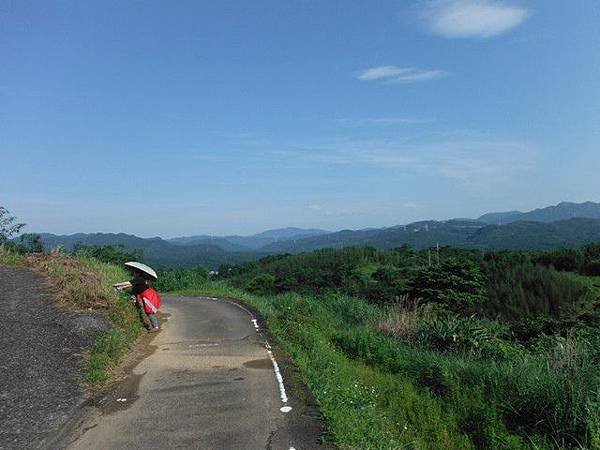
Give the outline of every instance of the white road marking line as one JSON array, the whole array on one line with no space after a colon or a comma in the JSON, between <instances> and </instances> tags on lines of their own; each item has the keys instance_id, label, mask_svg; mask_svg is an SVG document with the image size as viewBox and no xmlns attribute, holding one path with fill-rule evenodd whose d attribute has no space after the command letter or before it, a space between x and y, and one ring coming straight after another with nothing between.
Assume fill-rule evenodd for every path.
<instances>
[{"instance_id":1,"label":"white road marking line","mask_svg":"<svg viewBox=\"0 0 600 450\"><path fill-rule=\"evenodd\" d=\"M265 338L265 347L270 359L271 359L275 376L279 386L280 394L281 399L284 404L280 409L281 412L286 413L292 410L292 406L285 405L288 401L288 399L285 388L282 376L277 363L272 353L271 346ZM257 332L260 332L259 327L257 321L252 312L243 306L237 303L228 300L222 299L222 300L235 306L243 310L251 317L251 321L253 324ZM206 297L207 299L218 301L219 299L212 297Z\"/></svg>"},{"instance_id":2,"label":"white road marking line","mask_svg":"<svg viewBox=\"0 0 600 450\"><path fill-rule=\"evenodd\" d=\"M287 403L288 400L283 382L283 378L280 372L279 367L275 359L271 350L267 350L267 352L272 362L275 375L279 385L281 399L283 403Z\"/></svg>"},{"instance_id":3,"label":"white road marking line","mask_svg":"<svg viewBox=\"0 0 600 450\"><path fill-rule=\"evenodd\" d=\"M207 343L203 344L191 344L187 347L208 347L219 346L219 343Z\"/></svg>"}]
</instances>

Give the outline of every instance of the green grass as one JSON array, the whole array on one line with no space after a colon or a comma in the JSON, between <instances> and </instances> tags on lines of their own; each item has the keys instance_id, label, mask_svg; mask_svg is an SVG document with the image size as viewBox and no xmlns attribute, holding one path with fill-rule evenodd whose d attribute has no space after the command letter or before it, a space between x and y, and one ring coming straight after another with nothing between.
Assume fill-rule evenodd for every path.
<instances>
[{"instance_id":1,"label":"green grass","mask_svg":"<svg viewBox=\"0 0 600 450\"><path fill-rule=\"evenodd\" d=\"M267 322L271 334L284 351L289 354L316 398L327 423L330 438L339 446L346 449L395 449L399 448L458 449L472 448L468 438L458 431L455 419L447 415L442 403L428 393L421 393L411 382L373 366L349 358L332 340L342 327L366 325L365 318L376 316L377 310L364 302L344 296L327 296L328 305L321 299L288 294L272 297L257 297L233 288L222 282L216 282L192 289L176 292L180 295L206 295L236 298L257 309Z\"/></svg>"},{"instance_id":2,"label":"green grass","mask_svg":"<svg viewBox=\"0 0 600 450\"><path fill-rule=\"evenodd\" d=\"M81 257L80 260L96 273L101 274L101 288L105 289L109 300L108 305L108 314L111 324L111 328L97 337L89 355L87 370L87 381L92 385L97 385L107 380L112 369L117 366L125 354L132 346L144 328L138 312L131 302L127 294L119 294L114 291L112 284L129 279L128 274L120 267L111 264L100 262L92 258Z\"/></svg>"},{"instance_id":3,"label":"green grass","mask_svg":"<svg viewBox=\"0 0 600 450\"><path fill-rule=\"evenodd\" d=\"M24 265L25 261L25 256L15 253L5 251L0 245L0 266L20 266Z\"/></svg>"},{"instance_id":4,"label":"green grass","mask_svg":"<svg viewBox=\"0 0 600 450\"><path fill-rule=\"evenodd\" d=\"M331 438L342 449L488 449L600 448L600 382L597 369L597 353L589 353L568 341L551 355L515 354L501 361L459 353L445 353L403 344L376 331L376 323L384 314L383 310L362 300L338 294L329 294L318 297L289 294L274 296L256 296L234 288L223 282L208 282L175 293L181 295L207 295L239 299L259 311L266 321L270 332L280 347L289 354L319 403Z\"/></svg>"}]
</instances>

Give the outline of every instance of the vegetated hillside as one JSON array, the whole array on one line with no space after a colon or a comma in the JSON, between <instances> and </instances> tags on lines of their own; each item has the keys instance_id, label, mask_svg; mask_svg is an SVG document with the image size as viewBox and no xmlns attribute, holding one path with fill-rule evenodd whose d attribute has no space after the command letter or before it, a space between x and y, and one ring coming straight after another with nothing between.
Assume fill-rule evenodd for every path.
<instances>
[{"instance_id":1,"label":"vegetated hillside","mask_svg":"<svg viewBox=\"0 0 600 450\"><path fill-rule=\"evenodd\" d=\"M389 249L407 244L416 249L432 247L438 244L481 249L548 249L568 245L583 245L600 239L600 219L571 219L552 223L530 222L515 222L499 226L475 221L455 220L443 222L429 221L382 229L353 231L347 230L322 236L286 241L269 245L261 249L266 253L300 253L321 248L341 248L349 246L371 246L381 249Z\"/></svg>"},{"instance_id":2,"label":"vegetated hillside","mask_svg":"<svg viewBox=\"0 0 600 450\"><path fill-rule=\"evenodd\" d=\"M503 226L492 225L481 228L472 235L465 244L479 249L537 249L546 250L559 247L579 246L600 240L600 220L596 219L575 218L567 220L548 223L525 221L514 222Z\"/></svg>"},{"instance_id":3,"label":"vegetated hillside","mask_svg":"<svg viewBox=\"0 0 600 450\"><path fill-rule=\"evenodd\" d=\"M411 224L380 229L353 230L345 230L325 235L275 243L261 248L266 253L298 253L323 248L341 248L349 246L372 246L378 248L391 248L407 244L417 248L425 248L438 244L459 245L466 241L473 231L486 225L475 221L463 220L453 220L445 222L429 221L416 222Z\"/></svg>"},{"instance_id":4,"label":"vegetated hillside","mask_svg":"<svg viewBox=\"0 0 600 450\"><path fill-rule=\"evenodd\" d=\"M206 235L183 237L169 239L168 241L177 244L186 245L211 242L227 251L240 251L257 250L269 244L279 241L326 234L329 232L318 229L305 229L289 227L287 228L268 230L264 232L248 236L230 235L232 236L212 236Z\"/></svg>"},{"instance_id":5,"label":"vegetated hillside","mask_svg":"<svg viewBox=\"0 0 600 450\"><path fill-rule=\"evenodd\" d=\"M232 242L227 237L205 236L194 236L190 237L184 237L174 238L166 240L169 243L181 246L206 245L213 245L218 247L227 252L248 252L252 251L249 247Z\"/></svg>"},{"instance_id":6,"label":"vegetated hillside","mask_svg":"<svg viewBox=\"0 0 600 450\"><path fill-rule=\"evenodd\" d=\"M557 205L536 209L532 211L523 213L524 212L515 211L500 213L491 213L480 216L477 220L491 224L500 225L518 221L552 222L566 220L574 218L587 218L600 219L600 203L588 202L581 203L563 202Z\"/></svg>"},{"instance_id":7,"label":"vegetated hillside","mask_svg":"<svg viewBox=\"0 0 600 450\"><path fill-rule=\"evenodd\" d=\"M113 245L121 246L127 250L143 250L143 260L157 267L191 267L202 265L209 269L217 269L221 264L236 263L252 260L264 256L260 253L252 252L228 252L217 246L209 243L183 246L172 244L158 237L145 239L133 235L105 233L81 234L62 236L47 234L41 234L42 241L46 249L50 249L60 245L70 251L78 244L102 246Z\"/></svg>"}]
</instances>

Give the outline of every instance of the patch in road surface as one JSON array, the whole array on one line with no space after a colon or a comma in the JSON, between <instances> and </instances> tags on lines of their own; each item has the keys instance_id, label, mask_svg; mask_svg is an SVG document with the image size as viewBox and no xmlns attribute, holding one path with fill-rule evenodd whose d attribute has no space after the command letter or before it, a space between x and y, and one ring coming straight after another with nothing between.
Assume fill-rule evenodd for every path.
<instances>
[{"instance_id":1,"label":"patch in road surface","mask_svg":"<svg viewBox=\"0 0 600 450\"><path fill-rule=\"evenodd\" d=\"M153 342L158 348L168 345L170 352L155 352L135 367L133 373L142 376L137 393L138 397L127 409L118 409L106 416L92 410L80 426L78 434L72 437L70 448L87 450L105 448L116 449L185 448L241 450L264 449L323 449L319 442L324 428L314 407L292 396L287 401L293 409L286 415L279 410L282 404L278 383L272 368L264 340L245 311L224 301L179 297L165 297L163 309L171 314L171 318ZM198 343L218 343L218 346L189 346Z\"/></svg>"},{"instance_id":2,"label":"patch in road surface","mask_svg":"<svg viewBox=\"0 0 600 450\"><path fill-rule=\"evenodd\" d=\"M269 370L272 369L272 364L271 359L267 358L265 359L258 359L245 362L244 365L246 367L256 369L265 369Z\"/></svg>"}]
</instances>

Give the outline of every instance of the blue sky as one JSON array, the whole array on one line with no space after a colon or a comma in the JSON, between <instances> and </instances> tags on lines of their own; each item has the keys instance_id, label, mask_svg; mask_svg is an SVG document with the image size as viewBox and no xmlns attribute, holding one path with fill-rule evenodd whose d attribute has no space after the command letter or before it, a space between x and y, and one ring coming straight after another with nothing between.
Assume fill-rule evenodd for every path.
<instances>
[{"instance_id":1,"label":"blue sky","mask_svg":"<svg viewBox=\"0 0 600 450\"><path fill-rule=\"evenodd\" d=\"M322 227L330 230L393 225L417 220L476 216L489 211L536 208L563 201L600 201L600 6L596 0L508 1L436 0L432 1L262 1L252 2L142 1L61 2L0 1L0 203L29 224L29 230L62 233L105 231L167 236L191 234L247 234L281 226Z\"/></svg>"}]
</instances>

